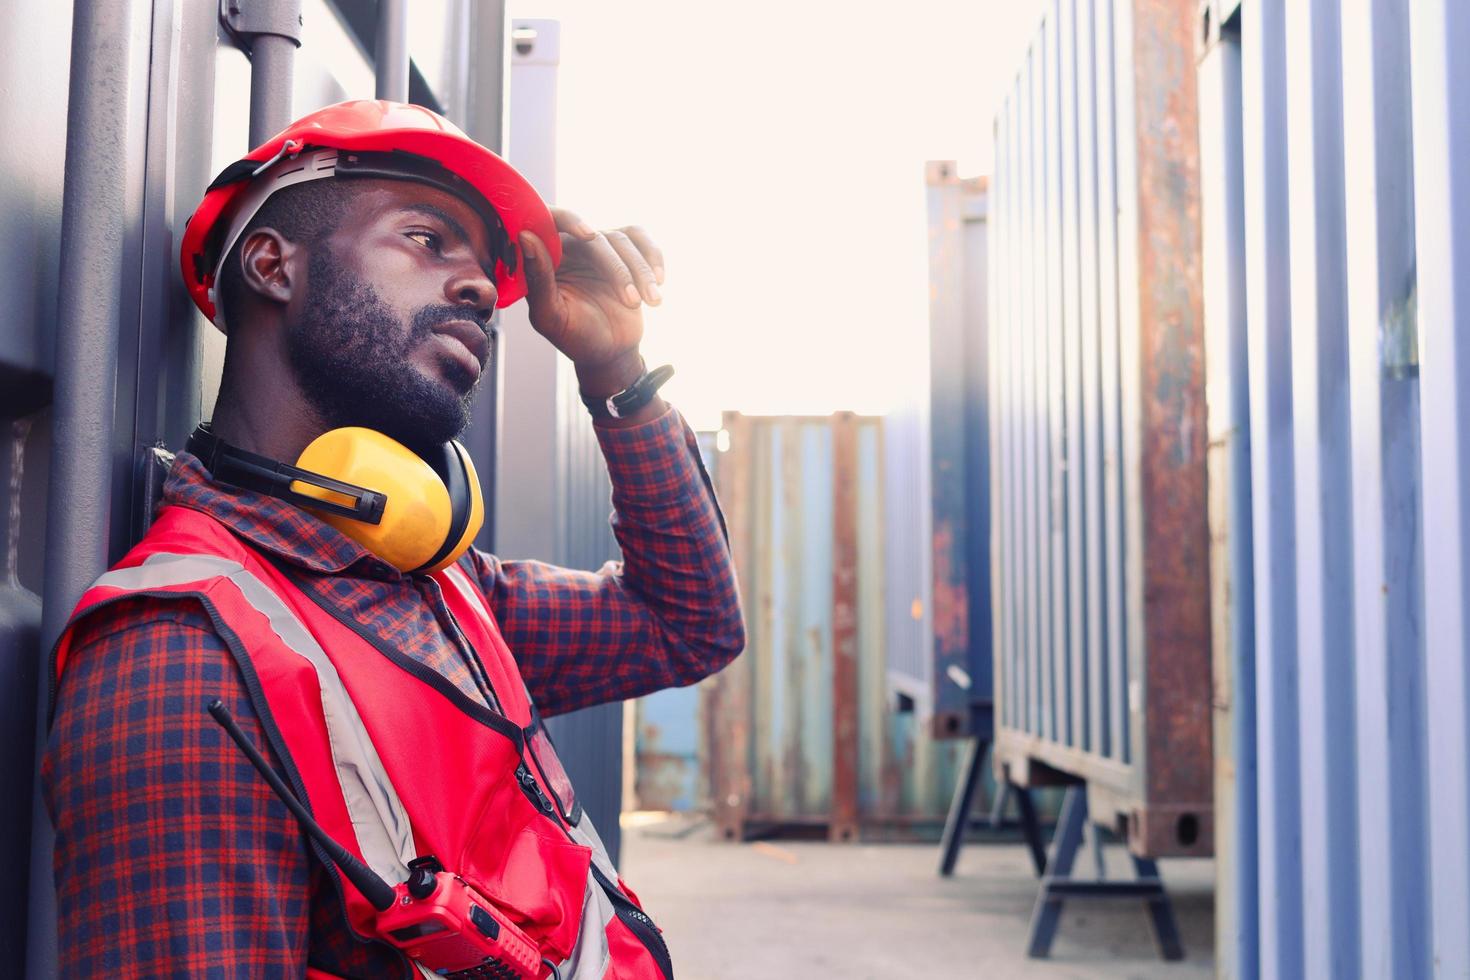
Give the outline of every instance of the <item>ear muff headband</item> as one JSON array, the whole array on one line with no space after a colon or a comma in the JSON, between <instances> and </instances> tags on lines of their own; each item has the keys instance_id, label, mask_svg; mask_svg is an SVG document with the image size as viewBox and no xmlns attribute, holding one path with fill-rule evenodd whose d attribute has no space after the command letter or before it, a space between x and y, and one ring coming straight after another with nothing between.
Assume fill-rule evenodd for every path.
<instances>
[{"instance_id":1,"label":"ear muff headband","mask_svg":"<svg viewBox=\"0 0 1470 980\"><path fill-rule=\"evenodd\" d=\"M288 501L299 506L317 509L369 525L381 523L387 500L386 494L336 479L229 445L213 434L208 423L200 423L188 439L186 450L199 458L212 477L219 481ZM293 489L293 483L307 484L346 499L348 504L329 498L304 494Z\"/></svg>"},{"instance_id":2,"label":"ear muff headband","mask_svg":"<svg viewBox=\"0 0 1470 980\"><path fill-rule=\"evenodd\" d=\"M454 441L420 455L377 431L352 427L332 430L318 437L304 451L295 466L227 445L202 424L189 439L188 450L199 457L214 480L286 500L313 512L389 564L406 573L434 572L460 559L483 524L484 508L478 479L467 451Z\"/></svg>"}]
</instances>

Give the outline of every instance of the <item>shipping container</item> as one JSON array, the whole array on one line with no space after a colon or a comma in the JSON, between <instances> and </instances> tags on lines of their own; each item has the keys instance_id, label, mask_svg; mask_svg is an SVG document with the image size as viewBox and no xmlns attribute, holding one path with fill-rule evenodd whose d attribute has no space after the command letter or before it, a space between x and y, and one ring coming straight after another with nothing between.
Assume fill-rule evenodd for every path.
<instances>
[{"instance_id":1,"label":"shipping container","mask_svg":"<svg viewBox=\"0 0 1470 980\"><path fill-rule=\"evenodd\" d=\"M1197 127L1193 58L1196 4L1189 0L1052 0L995 121L995 168L989 198L990 299L988 388L997 774L1021 785L1085 783L1090 818L1120 834L1136 857L1210 854L1213 846L1209 595Z\"/></svg>"},{"instance_id":2,"label":"shipping container","mask_svg":"<svg viewBox=\"0 0 1470 980\"><path fill-rule=\"evenodd\" d=\"M840 412L828 417L755 417L729 413L723 422L728 445L717 461L717 486L726 514L747 622L748 644L741 658L704 684L703 723L715 817L722 835L732 840L775 831L816 831L836 840L938 833L956 777L959 744L934 740L917 712L902 710L890 683L885 617L886 563L884 431L883 420Z\"/></svg>"},{"instance_id":3,"label":"shipping container","mask_svg":"<svg viewBox=\"0 0 1470 980\"><path fill-rule=\"evenodd\" d=\"M1222 977L1470 977L1470 646L1465 624L1470 549L1470 344L1470 17L1470 9L1455 0L1215 0L1202 6L1196 22L1204 208L1215 621L1220 845L1218 945Z\"/></svg>"}]
</instances>

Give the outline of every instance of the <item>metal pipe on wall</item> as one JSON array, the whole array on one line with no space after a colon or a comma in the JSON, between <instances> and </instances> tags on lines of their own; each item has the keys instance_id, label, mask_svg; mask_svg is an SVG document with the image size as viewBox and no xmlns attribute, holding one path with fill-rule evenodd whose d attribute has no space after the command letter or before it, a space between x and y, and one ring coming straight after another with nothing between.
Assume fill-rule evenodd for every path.
<instances>
[{"instance_id":1,"label":"metal pipe on wall","mask_svg":"<svg viewBox=\"0 0 1470 980\"><path fill-rule=\"evenodd\" d=\"M375 50L376 86L376 98L407 103L409 87L408 12L406 0L379 0Z\"/></svg>"},{"instance_id":2,"label":"metal pipe on wall","mask_svg":"<svg viewBox=\"0 0 1470 980\"><path fill-rule=\"evenodd\" d=\"M42 651L50 649L84 588L107 567L118 334L126 255L119 245L133 232L130 207L140 186L145 146L151 7L147 0L78 0L74 13L60 263L67 286L60 291L57 317L51 484L66 491L53 494L47 518L47 556L43 592ZM54 835L38 791L34 807L26 977L44 978L56 975L56 913L51 858ZM45 745L49 676L41 670L37 752Z\"/></svg>"},{"instance_id":3,"label":"metal pipe on wall","mask_svg":"<svg viewBox=\"0 0 1470 980\"><path fill-rule=\"evenodd\" d=\"M258 146L286 127L292 119L292 95L296 43L289 38L273 34L261 34L253 41L251 49L251 102L249 126L249 146Z\"/></svg>"},{"instance_id":4,"label":"metal pipe on wall","mask_svg":"<svg viewBox=\"0 0 1470 980\"><path fill-rule=\"evenodd\" d=\"M456 17L464 34L463 67L453 73L463 97L451 102L450 118L475 140L503 156L504 145L507 54L507 25L504 0L458 0L464 11ZM471 423L460 438L476 462L486 501L496 501L499 493L501 396L504 386L501 340L502 318L498 314L493 320L491 362L471 411ZM496 506L486 508L486 519L475 545L490 552L498 549Z\"/></svg>"},{"instance_id":5,"label":"metal pipe on wall","mask_svg":"<svg viewBox=\"0 0 1470 980\"><path fill-rule=\"evenodd\" d=\"M296 49L300 44L302 17L302 0L227 0L222 10L222 20L231 33L240 39L240 46L249 52L251 60L251 94L249 128L249 146L260 145L285 127L293 117L294 62Z\"/></svg>"}]
</instances>

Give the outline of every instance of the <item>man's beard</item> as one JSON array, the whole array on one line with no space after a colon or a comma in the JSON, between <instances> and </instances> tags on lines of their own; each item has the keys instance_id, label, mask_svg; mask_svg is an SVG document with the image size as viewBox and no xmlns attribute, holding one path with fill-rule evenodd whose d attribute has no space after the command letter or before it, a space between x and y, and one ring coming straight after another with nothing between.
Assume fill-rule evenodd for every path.
<instances>
[{"instance_id":1,"label":"man's beard","mask_svg":"<svg viewBox=\"0 0 1470 980\"><path fill-rule=\"evenodd\" d=\"M461 306L429 306L417 310L406 334L402 323L381 299L371 285L344 272L325 248L314 249L309 262L307 300L302 318L288 325L287 346L290 366L307 399L330 427L360 426L378 430L411 448L422 449L448 442L466 427L479 377L470 380L457 361L445 361L446 373L467 391L462 395L420 373L408 360L417 347L431 338L434 325L455 320L478 320L478 314Z\"/></svg>"}]
</instances>

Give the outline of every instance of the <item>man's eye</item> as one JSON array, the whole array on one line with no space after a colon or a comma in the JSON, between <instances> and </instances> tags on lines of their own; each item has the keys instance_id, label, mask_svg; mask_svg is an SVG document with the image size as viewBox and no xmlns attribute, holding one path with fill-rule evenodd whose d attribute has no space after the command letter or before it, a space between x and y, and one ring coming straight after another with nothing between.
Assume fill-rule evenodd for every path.
<instances>
[{"instance_id":1,"label":"man's eye","mask_svg":"<svg viewBox=\"0 0 1470 980\"><path fill-rule=\"evenodd\" d=\"M434 233L426 231L414 231L407 233L407 237L413 239L432 251L439 252L440 239L438 235Z\"/></svg>"}]
</instances>

